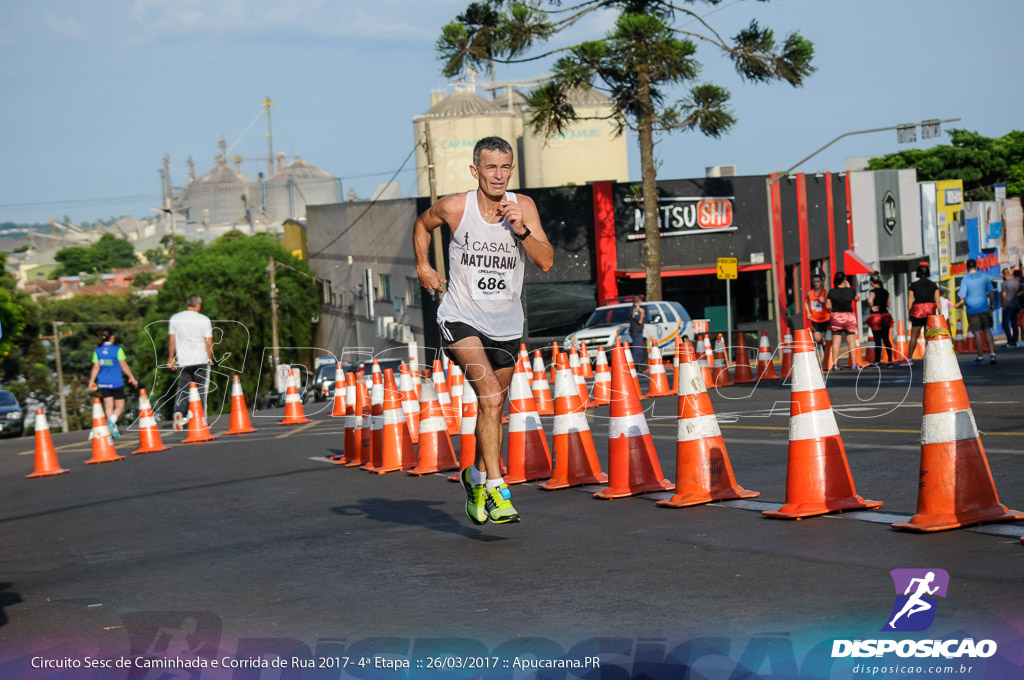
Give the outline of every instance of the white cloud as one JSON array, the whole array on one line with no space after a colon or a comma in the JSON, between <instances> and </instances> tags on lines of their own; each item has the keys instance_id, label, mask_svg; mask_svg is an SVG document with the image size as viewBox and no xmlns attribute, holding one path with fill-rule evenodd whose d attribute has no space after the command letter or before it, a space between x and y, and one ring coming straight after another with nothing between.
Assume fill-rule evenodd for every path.
<instances>
[{"instance_id":1,"label":"white cloud","mask_svg":"<svg viewBox=\"0 0 1024 680\"><path fill-rule=\"evenodd\" d=\"M84 27L73 17L69 17L65 19L58 18L52 11L47 10L45 14L45 24L50 33L57 38L66 41L79 41L88 38L88 33Z\"/></svg>"}]
</instances>

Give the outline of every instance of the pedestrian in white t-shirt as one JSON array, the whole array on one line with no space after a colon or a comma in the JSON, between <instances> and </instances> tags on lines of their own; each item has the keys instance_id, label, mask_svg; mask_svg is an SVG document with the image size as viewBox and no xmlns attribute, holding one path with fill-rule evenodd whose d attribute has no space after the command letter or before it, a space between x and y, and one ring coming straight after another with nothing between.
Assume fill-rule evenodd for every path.
<instances>
[{"instance_id":1,"label":"pedestrian in white t-shirt","mask_svg":"<svg viewBox=\"0 0 1024 680\"><path fill-rule=\"evenodd\" d=\"M189 396L189 384L195 382L199 390L205 414L211 364L213 354L212 325L210 319L205 315L200 313L202 301L199 295L191 295L186 302L186 310L175 314L169 319L169 369L178 371L178 388L174 405L174 429L181 432L190 415L188 408Z\"/></svg>"}]
</instances>

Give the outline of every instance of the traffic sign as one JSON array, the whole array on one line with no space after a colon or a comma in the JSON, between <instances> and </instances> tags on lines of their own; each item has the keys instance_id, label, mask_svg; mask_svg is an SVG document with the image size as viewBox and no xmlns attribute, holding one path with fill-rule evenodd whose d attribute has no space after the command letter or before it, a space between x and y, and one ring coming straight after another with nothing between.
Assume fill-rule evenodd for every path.
<instances>
[{"instance_id":1,"label":"traffic sign","mask_svg":"<svg viewBox=\"0 0 1024 680\"><path fill-rule=\"evenodd\" d=\"M738 265L737 258L717 258L717 279L737 279Z\"/></svg>"}]
</instances>

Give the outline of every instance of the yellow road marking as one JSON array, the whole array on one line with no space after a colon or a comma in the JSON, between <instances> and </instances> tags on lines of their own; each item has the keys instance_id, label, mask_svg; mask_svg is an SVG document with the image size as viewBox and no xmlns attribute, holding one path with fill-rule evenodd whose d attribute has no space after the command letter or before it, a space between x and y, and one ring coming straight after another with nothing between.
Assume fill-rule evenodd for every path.
<instances>
[{"instance_id":1,"label":"yellow road marking","mask_svg":"<svg viewBox=\"0 0 1024 680\"><path fill-rule=\"evenodd\" d=\"M298 427L289 428L288 430L272 438L278 439L283 438L291 436L297 433L306 431L316 425L318 421L314 421L307 424L302 425Z\"/></svg>"}]
</instances>

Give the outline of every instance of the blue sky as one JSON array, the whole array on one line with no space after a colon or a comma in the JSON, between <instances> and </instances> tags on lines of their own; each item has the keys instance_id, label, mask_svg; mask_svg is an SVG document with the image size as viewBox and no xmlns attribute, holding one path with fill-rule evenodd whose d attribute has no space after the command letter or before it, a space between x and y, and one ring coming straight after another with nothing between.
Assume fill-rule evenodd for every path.
<instances>
[{"instance_id":1,"label":"blue sky","mask_svg":"<svg viewBox=\"0 0 1024 680\"><path fill-rule=\"evenodd\" d=\"M274 148L305 159L343 179L343 187L366 196L404 161L414 143L411 119L428 108L430 90L445 86L433 49L440 27L461 12L468 0L273 0L114 0L86 3L70 0L0 3L0 155L0 221L41 222L67 214L78 222L127 214L146 216L159 202L161 156L170 153L174 183L184 184L187 156L195 158L197 175L211 169L221 135L245 158L265 156L265 120L261 119L243 136L268 94L274 99ZM729 87L739 123L727 137L715 141L690 132L662 137L657 149L662 179L703 176L705 166L732 163L740 174L758 174L786 168L842 132L941 118L962 117L961 126L993 137L1024 126L1024 93L1018 75L1024 4L1018 0L858 0L854 3L823 0L726 0L716 7L693 4L722 35L732 36L754 16L781 36L796 29L815 42L817 71L803 88L742 83L727 59L708 45L700 45L701 78ZM895 131L845 139L799 169L842 170L844 157L890 153L911 145L897 145ZM612 18L609 14L593 16L551 46L604 34ZM544 62L498 69L499 80L544 74ZM408 196L416 191L411 162L397 178ZM630 138L630 176L639 180L639 154ZM242 170L253 177L265 164L253 159Z\"/></svg>"}]
</instances>

